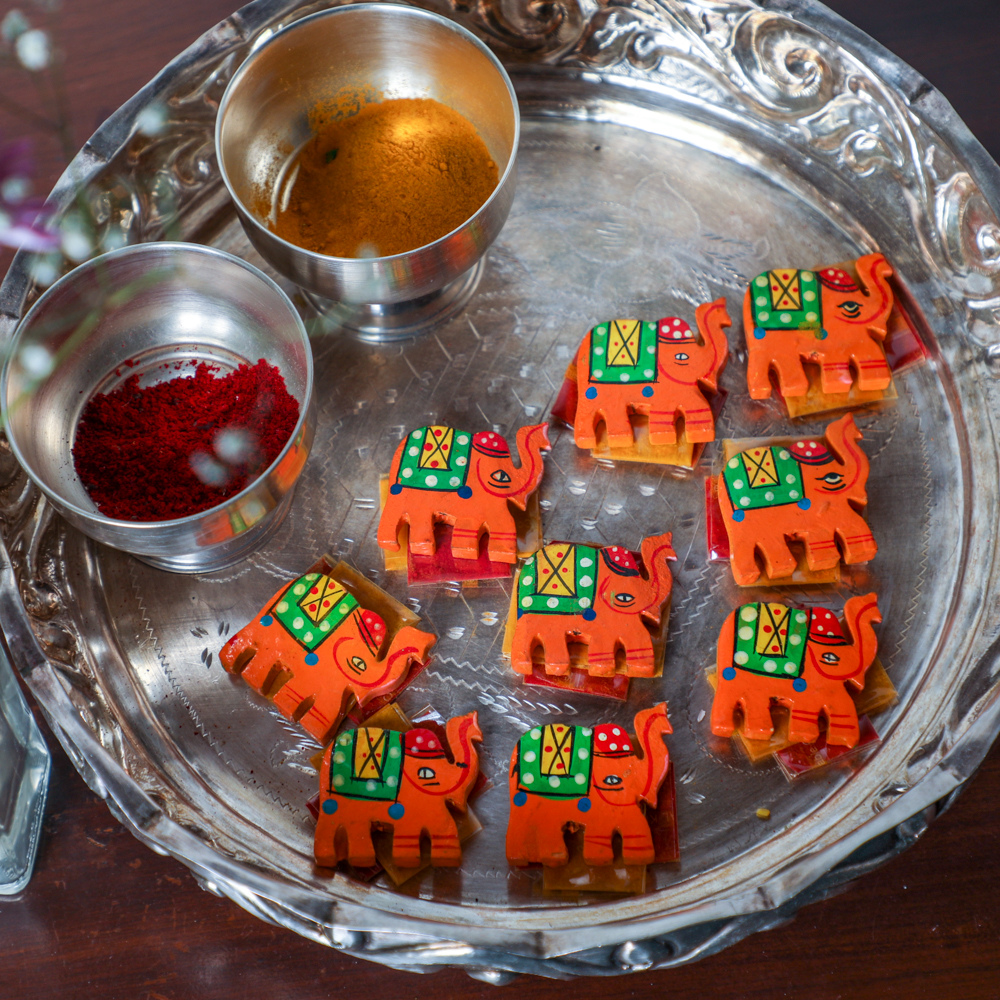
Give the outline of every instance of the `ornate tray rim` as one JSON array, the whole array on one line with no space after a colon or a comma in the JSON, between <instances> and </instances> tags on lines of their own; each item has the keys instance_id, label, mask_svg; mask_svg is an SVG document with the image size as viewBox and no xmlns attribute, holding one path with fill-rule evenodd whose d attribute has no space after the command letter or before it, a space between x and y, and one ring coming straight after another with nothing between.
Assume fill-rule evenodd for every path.
<instances>
[{"instance_id":1,"label":"ornate tray rim","mask_svg":"<svg viewBox=\"0 0 1000 1000\"><path fill-rule=\"evenodd\" d=\"M942 626L961 656L947 699L922 732L930 738L898 764L898 779L887 784L874 815L830 841L817 835L816 848L742 893L663 913L639 906L625 923L601 906L606 922L587 927L585 950L572 921L551 933L393 914L344 900L328 899L222 856L166 815L106 750L70 698L56 658L45 654L34 629L47 618L35 599L26 554L0 550L0 618L12 657L81 775L124 825L155 851L172 855L189 867L204 888L229 897L254 914L357 956L413 971L451 964L496 984L521 971L562 978L667 967L708 954L750 933L786 919L798 906L885 860L919 836L939 804L945 807L982 760L1000 728L1000 680L995 666L1000 646L986 612L996 600L997 485L979 481L976 494L967 496L965 544L975 532L978 552L986 550L988 591L976 608L953 608ZM835 156L854 157L854 174L893 168L917 194L913 226L933 242L926 261L963 320L937 344L950 373L971 365L988 375L1000 354L1000 225L991 206L1000 204L1000 170L943 98L918 74L866 35L814 0L780 0L765 9L749 0L707 4L696 0L660 0L654 12L566 1L531 33L530 15L502 5L462 17L439 2L426 5L463 21L530 78L532 62L572 74L587 73L626 87L640 77L671 86L661 64L682 56L673 44L679 32L704 24L703 50L696 54L707 74L734 71L734 97L767 107L777 135L808 125L803 143L821 149L833 140ZM330 4L297 5L293 0L256 0L201 37L115 113L88 142L53 191L52 200L64 208L73 199L78 181L96 175L133 138L140 113L192 66L232 69L232 57L271 24ZM864 161L872 151L871 132L846 137L823 131L823 112L846 93L850 73L858 73L886 100L908 158L901 164ZM967 440L975 465L996 460L996 431L986 389L962 387L972 395ZM26 255L19 253L0 291L0 338L8 340L32 290ZM36 496L33 538L44 532L52 511ZM933 155L951 158L935 173ZM727 46L710 35L730 30Z\"/></svg>"}]
</instances>

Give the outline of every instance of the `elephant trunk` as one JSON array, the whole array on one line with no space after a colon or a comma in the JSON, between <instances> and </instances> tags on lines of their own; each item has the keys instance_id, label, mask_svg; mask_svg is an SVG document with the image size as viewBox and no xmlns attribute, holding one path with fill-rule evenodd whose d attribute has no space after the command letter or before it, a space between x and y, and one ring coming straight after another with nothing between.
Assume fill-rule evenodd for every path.
<instances>
[{"instance_id":1,"label":"elephant trunk","mask_svg":"<svg viewBox=\"0 0 1000 1000\"><path fill-rule=\"evenodd\" d=\"M701 381L714 392L717 388L718 378L725 367L729 353L729 344L724 330L732 324L727 311L724 298L720 298L710 303L704 303L698 306L696 312L696 323L704 341L706 353L712 358Z\"/></svg>"},{"instance_id":2,"label":"elephant trunk","mask_svg":"<svg viewBox=\"0 0 1000 1000\"><path fill-rule=\"evenodd\" d=\"M828 426L825 433L827 443L840 464L844 466L844 486L843 495L852 500L863 505L867 502L866 484L869 471L869 463L866 455L857 443L863 436L854 421L852 414L848 413Z\"/></svg>"},{"instance_id":3,"label":"elephant trunk","mask_svg":"<svg viewBox=\"0 0 1000 1000\"><path fill-rule=\"evenodd\" d=\"M877 650L877 639L872 625L882 622L882 617L877 604L877 596L874 592L865 595L853 597L846 602L844 610L845 621L852 640L852 646L857 655L857 668L853 675L847 679L859 690L864 686L864 674L874 660Z\"/></svg>"},{"instance_id":4,"label":"elephant trunk","mask_svg":"<svg viewBox=\"0 0 1000 1000\"><path fill-rule=\"evenodd\" d=\"M886 324L894 298L889 279L893 274L893 268L882 254L874 253L857 258L856 268L867 295L873 299L867 310L874 319L881 317L881 322L875 322L867 328L882 340L887 333Z\"/></svg>"},{"instance_id":5,"label":"elephant trunk","mask_svg":"<svg viewBox=\"0 0 1000 1000\"><path fill-rule=\"evenodd\" d=\"M637 713L634 720L636 742L642 747L644 768L640 773L637 788L637 798L652 806L656 804L660 786L666 776L669 766L669 752L662 737L673 732L667 714L667 706L665 702Z\"/></svg>"},{"instance_id":6,"label":"elephant trunk","mask_svg":"<svg viewBox=\"0 0 1000 1000\"><path fill-rule=\"evenodd\" d=\"M642 542L640 551L648 576L648 591L649 599L645 607L640 610L658 625L660 618L660 609L665 599L669 595L672 583L672 575L669 568L669 561L677 559L671 543L672 533L668 532L662 535L646 537Z\"/></svg>"},{"instance_id":7,"label":"elephant trunk","mask_svg":"<svg viewBox=\"0 0 1000 1000\"><path fill-rule=\"evenodd\" d=\"M443 794L452 794L464 809L464 804L478 777L478 752L473 744L482 741L482 733L478 724L478 714L474 711L465 715L449 719L445 726L448 746L452 754L454 762L462 771L454 786Z\"/></svg>"},{"instance_id":8,"label":"elephant trunk","mask_svg":"<svg viewBox=\"0 0 1000 1000\"><path fill-rule=\"evenodd\" d=\"M546 424L523 426L517 431L516 444L521 468L511 470L512 485L508 499L515 503L522 510L526 509L527 499L537 486L543 474L542 452L551 449Z\"/></svg>"}]
</instances>

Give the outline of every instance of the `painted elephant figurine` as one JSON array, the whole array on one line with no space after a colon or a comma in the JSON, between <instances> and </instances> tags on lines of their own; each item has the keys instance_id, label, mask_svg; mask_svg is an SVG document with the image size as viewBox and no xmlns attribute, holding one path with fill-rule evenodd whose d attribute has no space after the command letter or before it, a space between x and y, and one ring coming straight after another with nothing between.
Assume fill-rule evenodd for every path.
<instances>
[{"instance_id":1,"label":"painted elephant figurine","mask_svg":"<svg viewBox=\"0 0 1000 1000\"><path fill-rule=\"evenodd\" d=\"M566 864L569 859L564 833L583 829L583 858L588 865L605 866L614 863L613 837L620 834L623 862L634 865L650 864L655 858L650 827L643 810L643 803L655 807L660 787L669 769L669 755L663 736L672 732L664 702L637 713L634 719L635 738L618 725L604 724L591 728L556 723L533 729L521 737L511 757L509 784L512 805L505 844L508 860L515 867L535 863L556 867Z\"/></svg>"},{"instance_id":2,"label":"painted elephant figurine","mask_svg":"<svg viewBox=\"0 0 1000 1000\"><path fill-rule=\"evenodd\" d=\"M523 563L515 584L517 613L511 648L512 669L521 674L532 674L532 653L537 645L543 647L546 674L565 677L570 671L569 643L588 646L588 672L593 676L613 676L616 672L616 654L620 649L624 654L626 675L649 678L655 671L653 640L645 622L659 626L662 604L669 598L672 581L668 561L676 558L671 542L671 533L645 538L641 544L642 563L647 575L643 575L633 553L621 546L597 548L577 543L549 543Z\"/></svg>"},{"instance_id":3,"label":"painted elephant figurine","mask_svg":"<svg viewBox=\"0 0 1000 1000\"><path fill-rule=\"evenodd\" d=\"M324 744L349 708L351 695L362 707L373 698L393 692L404 681L412 662L424 662L437 637L408 625L403 627L387 643L386 624L376 612L366 609L334 577L310 572L278 590L255 620L235 634L220 651L220 660L227 671L240 675L254 690L269 697L286 717L301 724L319 742Z\"/></svg>"},{"instance_id":4,"label":"painted elephant figurine","mask_svg":"<svg viewBox=\"0 0 1000 1000\"><path fill-rule=\"evenodd\" d=\"M768 399L771 393L770 371L774 370L783 397L806 396L810 385L803 362L819 365L821 390L826 394L849 393L853 382L852 367L856 370L858 387L862 391L887 389L891 376L882 344L887 332L887 323L895 302L889 279L894 271L883 255L876 253L859 257L855 263L863 288L843 268L830 267L815 270L781 269L762 273L750 283L744 299L744 329L748 353L748 388L753 399Z\"/></svg>"},{"instance_id":5,"label":"painted elephant figurine","mask_svg":"<svg viewBox=\"0 0 1000 1000\"><path fill-rule=\"evenodd\" d=\"M731 324L724 298L697 306L696 323L702 339L701 344L685 320L671 316L654 323L635 320L615 320L595 326L583 339L576 357L578 399L574 424L574 439L579 448L597 448L596 428L603 420L610 447L627 448L635 444L629 413L647 414L649 421L649 440L652 445L675 445L678 439L677 420L682 417L687 442L708 442L715 438L714 416L702 390L716 391L718 378L728 359L729 345L723 329Z\"/></svg>"},{"instance_id":6,"label":"painted elephant figurine","mask_svg":"<svg viewBox=\"0 0 1000 1000\"><path fill-rule=\"evenodd\" d=\"M794 743L812 743L818 738L820 713L827 719L826 743L852 747L859 739L858 713L845 685L850 684L859 690L864 687L864 675L876 656L877 643L872 624L882 622L875 593L849 598L843 610L851 641L847 640L835 615L825 608L799 609L776 603L749 603L730 613L723 625L717 646L717 685L711 716L711 729L717 736L730 737L735 730L734 713L738 707L743 715L742 734L749 739L768 740L774 731L769 705L774 701L790 709L789 738Z\"/></svg>"},{"instance_id":7,"label":"painted elephant figurine","mask_svg":"<svg viewBox=\"0 0 1000 1000\"><path fill-rule=\"evenodd\" d=\"M842 558L847 565L873 559L878 547L864 518L858 512L867 502L868 459L857 443L863 436L849 413L828 425L824 439L804 439L793 444L755 447L736 454L727 461L718 485L718 497L729 538L731 564L736 582L743 587L754 584L761 575L755 553L761 553L766 573L772 580L792 575L798 563L788 543L791 538L804 544L808 569L815 571L835 568Z\"/></svg>"},{"instance_id":8,"label":"painted elephant figurine","mask_svg":"<svg viewBox=\"0 0 1000 1000\"><path fill-rule=\"evenodd\" d=\"M432 865L455 866L461 862L461 848L455 820L448 805L462 813L479 774L477 750L473 744L482 740L476 712L449 720L446 727L449 756L436 735L429 729L415 728L403 733L373 728L362 728L341 734L325 751L321 768L320 807L315 836L314 854L317 865L333 867L342 859L357 867L372 867L376 860L372 839L372 827L393 829L392 860L401 867L417 867L421 862L421 835L428 835Z\"/></svg>"},{"instance_id":9,"label":"painted elephant figurine","mask_svg":"<svg viewBox=\"0 0 1000 1000\"><path fill-rule=\"evenodd\" d=\"M410 432L397 448L391 465L389 493L378 524L378 546L391 551L399 551L398 533L401 522L409 524L409 549L417 555L435 555L434 527L437 522L452 525L452 555L458 559L477 559L482 532L488 533L488 553L490 560L512 564L517 562L517 539L515 523L508 502L524 510L543 473L542 451L550 448L546 424L520 427L516 438L521 467L514 467L506 439L493 432L472 433L441 426L427 426Z\"/></svg>"}]
</instances>

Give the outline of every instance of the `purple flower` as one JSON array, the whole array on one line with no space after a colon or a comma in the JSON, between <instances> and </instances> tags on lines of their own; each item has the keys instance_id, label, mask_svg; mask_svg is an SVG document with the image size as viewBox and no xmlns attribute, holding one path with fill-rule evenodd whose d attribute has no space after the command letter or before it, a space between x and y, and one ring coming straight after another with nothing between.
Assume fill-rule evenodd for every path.
<instances>
[{"instance_id":1,"label":"purple flower","mask_svg":"<svg viewBox=\"0 0 1000 1000\"><path fill-rule=\"evenodd\" d=\"M46 229L45 224L52 211L44 205L43 199L30 196L32 161L30 140L23 139L0 145L0 244L40 252L52 250L60 245L60 236Z\"/></svg>"}]
</instances>

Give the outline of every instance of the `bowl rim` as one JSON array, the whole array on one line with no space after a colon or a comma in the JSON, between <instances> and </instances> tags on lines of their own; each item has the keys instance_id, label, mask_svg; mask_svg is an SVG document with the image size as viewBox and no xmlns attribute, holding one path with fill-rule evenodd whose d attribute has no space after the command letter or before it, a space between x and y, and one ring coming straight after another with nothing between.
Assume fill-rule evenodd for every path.
<instances>
[{"instance_id":1,"label":"bowl rim","mask_svg":"<svg viewBox=\"0 0 1000 1000\"><path fill-rule=\"evenodd\" d=\"M0 417L3 432L20 466L39 489L60 508L90 523L118 530L140 531L146 534L168 528L188 527L244 499L275 470L300 436L311 410L314 387L314 364L308 332L298 311L285 291L269 276L252 264L222 249L180 241L148 241L115 249L84 261L62 276L43 292L18 323L10 340L0 376ZM80 507L47 485L26 460L10 427L8 395L10 369L24 332L56 292L72 284L84 274L109 261L131 256L142 256L155 250L214 257L238 265L276 294L288 311L305 349L305 385L298 419L287 441L273 461L240 491L212 506L180 518L145 521L134 521L111 518L97 511Z\"/></svg>"},{"instance_id":2,"label":"bowl rim","mask_svg":"<svg viewBox=\"0 0 1000 1000\"><path fill-rule=\"evenodd\" d=\"M331 8L315 12L284 26L264 40L253 44L249 53L230 79L219 103L215 124L214 138L218 168L227 192L241 215L245 215L256 227L280 245L318 262L332 261L346 265L373 266L391 263L441 246L462 229L481 217L498 198L515 172L520 139L520 107L513 84L505 68L493 51L467 28L430 10L393 3L367 2ZM227 111L236 90L257 57L279 39L322 19L377 12L382 16L411 17L433 21L472 44L493 66L506 86L512 107L514 131L510 154L505 168L492 192L474 213L453 229L436 240L394 255L371 257L339 257L313 251L284 239L260 222L234 190L229 178L222 150L222 131Z\"/></svg>"}]
</instances>

